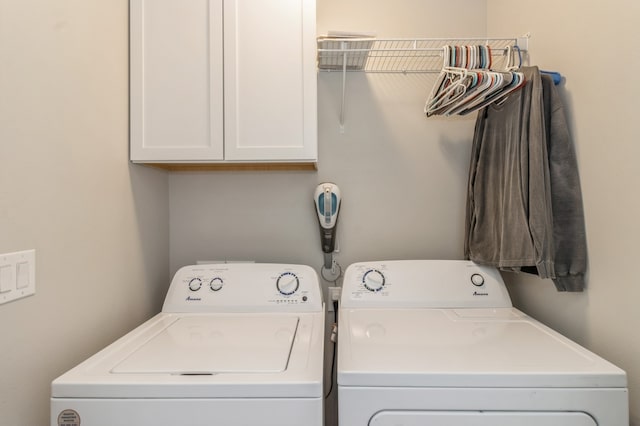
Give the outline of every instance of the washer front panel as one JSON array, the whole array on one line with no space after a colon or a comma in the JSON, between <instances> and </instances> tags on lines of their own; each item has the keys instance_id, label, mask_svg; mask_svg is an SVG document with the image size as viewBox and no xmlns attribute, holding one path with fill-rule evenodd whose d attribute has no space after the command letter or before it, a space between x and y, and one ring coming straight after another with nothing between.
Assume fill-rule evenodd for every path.
<instances>
[{"instance_id":1,"label":"washer front panel","mask_svg":"<svg viewBox=\"0 0 640 426\"><path fill-rule=\"evenodd\" d=\"M160 398L106 398L102 399L82 398L65 399L61 398L53 398L51 402L51 425L57 425L57 415L66 410L74 410L81 418L80 426L208 426L216 425L231 426L257 425L262 426L323 426L323 410L322 397L312 398L273 398L265 395L261 398L219 398L215 399L197 398L170 399Z\"/></svg>"}]
</instances>

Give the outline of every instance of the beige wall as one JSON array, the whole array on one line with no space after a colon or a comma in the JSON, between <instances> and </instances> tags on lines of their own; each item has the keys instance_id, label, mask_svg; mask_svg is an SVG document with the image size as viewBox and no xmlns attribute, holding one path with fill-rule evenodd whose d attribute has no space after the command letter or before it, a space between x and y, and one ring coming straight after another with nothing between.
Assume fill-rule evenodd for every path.
<instances>
[{"instance_id":1,"label":"beige wall","mask_svg":"<svg viewBox=\"0 0 640 426\"><path fill-rule=\"evenodd\" d=\"M339 262L345 266L354 261L375 258L401 258L430 257L459 258L462 254L462 228L467 167L474 117L426 120L422 110L436 75L366 75L354 73L348 76L344 133L340 133L338 119L342 87L340 73L320 73L318 77L319 163L317 172L221 173L174 173L170 175L171 269L202 259L241 259L300 262L318 266L323 260L313 208L313 191L318 183L328 180L338 184L345 198L339 221ZM472 34L484 35L486 31L486 3L473 0L401 0L394 2L382 0L317 0L317 33L333 30L375 31L379 37L405 36L424 37L442 34L457 36Z\"/></svg>"},{"instance_id":2,"label":"beige wall","mask_svg":"<svg viewBox=\"0 0 640 426\"><path fill-rule=\"evenodd\" d=\"M0 425L39 426L49 425L49 401L51 380L158 311L168 280L168 179L165 173L128 164L127 0L71 0L0 0L0 253L36 248L37 262L37 295L0 306Z\"/></svg>"},{"instance_id":3,"label":"beige wall","mask_svg":"<svg viewBox=\"0 0 640 426\"><path fill-rule=\"evenodd\" d=\"M243 259L265 261L300 262L318 267L323 261L312 197L316 184L327 180L337 183L345 197L338 226L339 262L345 266L355 261L378 258L421 258L426 257L459 258L462 254L462 228L467 167L474 117L426 120L422 110L436 75L367 75L355 73L348 74L344 133L340 133L338 117L342 90L340 73L320 73L318 77L319 161L317 172L221 173L175 173L170 175L171 269L202 259ZM434 34L483 35L486 31L485 3L472 0L401 0L396 2L361 0L317 0L317 32L323 34L330 30L375 31L379 37L405 36L426 37Z\"/></svg>"},{"instance_id":4,"label":"beige wall","mask_svg":"<svg viewBox=\"0 0 640 426\"><path fill-rule=\"evenodd\" d=\"M640 57L637 53L637 29L640 22L640 3L634 0L616 0L601 2L539 0L535 3L506 0L488 0L488 28L490 34L520 34L530 31L530 63L543 69L558 70L566 76L566 82L559 88L565 99L578 158L584 201L589 257L588 289L582 294L558 294L550 282L529 277L506 274L512 296L519 307L625 369L628 373L632 425L640 425L640 341L638 337L640 288L637 267L640 251L638 244L640 237L640 200L638 188L640 181L640 127L634 123L639 112L640 84L624 72L640 68Z\"/></svg>"},{"instance_id":5,"label":"beige wall","mask_svg":"<svg viewBox=\"0 0 640 426\"><path fill-rule=\"evenodd\" d=\"M244 259L306 263L317 266L322 262L311 196L316 183L333 179L343 190L344 204L340 220L338 261L345 266L357 260L389 258L457 258L461 257L464 196L473 118L425 119L421 109L433 82L433 76L350 75L347 90L346 132L338 132L338 114L341 88L339 74L319 75L320 165L317 173L177 173L171 175L127 163L127 0L69 0L58 2L40 0L0 0L0 253L33 248L37 250L37 295L0 306L0 424L47 425L49 381L157 311L167 286L169 258L171 271L199 259ZM563 90L577 147L585 202L590 259L589 289L583 294L557 294L549 281L507 275L515 302L520 307L629 371L634 424L639 426L640 344L633 334L640 321L634 302L639 297L635 271L640 203L637 198L639 135L632 123L640 93L629 72L613 74L612 68L637 69L639 55L624 54L634 48L632 27L640 13L634 0L611 1L595 9L579 1L523 3L499 0L397 0L318 0L318 31L337 30L376 31L380 37L461 36L490 34L511 36L531 31L531 62L566 74ZM330 413L327 425L336 424Z\"/></svg>"}]
</instances>

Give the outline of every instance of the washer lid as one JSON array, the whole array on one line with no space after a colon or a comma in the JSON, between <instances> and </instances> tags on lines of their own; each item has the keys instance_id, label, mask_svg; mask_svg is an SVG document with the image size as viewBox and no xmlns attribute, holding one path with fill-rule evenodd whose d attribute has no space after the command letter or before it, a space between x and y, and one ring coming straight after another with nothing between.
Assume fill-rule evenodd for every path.
<instances>
[{"instance_id":1,"label":"washer lid","mask_svg":"<svg viewBox=\"0 0 640 426\"><path fill-rule=\"evenodd\" d=\"M289 357L299 321L297 317L201 317L195 316L178 318L141 346L111 370L112 373L133 374L163 373L179 375L233 373L273 373L285 371L288 365Z\"/></svg>"},{"instance_id":2,"label":"washer lid","mask_svg":"<svg viewBox=\"0 0 640 426\"><path fill-rule=\"evenodd\" d=\"M311 313L245 313L177 314L160 313L53 381L51 394L54 398L321 398L323 394L323 364L324 316L323 312Z\"/></svg>"},{"instance_id":3,"label":"washer lid","mask_svg":"<svg viewBox=\"0 0 640 426\"><path fill-rule=\"evenodd\" d=\"M623 371L512 307L495 309L342 309L338 349L338 383L342 386L486 387L626 387L626 375Z\"/></svg>"}]
</instances>

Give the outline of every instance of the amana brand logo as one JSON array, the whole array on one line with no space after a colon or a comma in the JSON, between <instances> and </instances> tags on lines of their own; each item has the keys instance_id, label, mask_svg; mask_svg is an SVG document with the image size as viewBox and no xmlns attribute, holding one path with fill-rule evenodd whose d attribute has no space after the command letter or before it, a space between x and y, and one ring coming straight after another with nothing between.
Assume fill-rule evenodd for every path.
<instances>
[{"instance_id":1,"label":"amana brand logo","mask_svg":"<svg viewBox=\"0 0 640 426\"><path fill-rule=\"evenodd\" d=\"M188 296L186 299L186 301L201 301L202 299L198 297L194 297Z\"/></svg>"},{"instance_id":2,"label":"amana brand logo","mask_svg":"<svg viewBox=\"0 0 640 426\"><path fill-rule=\"evenodd\" d=\"M58 426L80 426L81 423L79 414L75 410L67 409L62 411L59 415L57 420Z\"/></svg>"},{"instance_id":3,"label":"amana brand logo","mask_svg":"<svg viewBox=\"0 0 640 426\"><path fill-rule=\"evenodd\" d=\"M480 292L474 291L473 295L476 296L488 296L488 293L484 292Z\"/></svg>"}]
</instances>

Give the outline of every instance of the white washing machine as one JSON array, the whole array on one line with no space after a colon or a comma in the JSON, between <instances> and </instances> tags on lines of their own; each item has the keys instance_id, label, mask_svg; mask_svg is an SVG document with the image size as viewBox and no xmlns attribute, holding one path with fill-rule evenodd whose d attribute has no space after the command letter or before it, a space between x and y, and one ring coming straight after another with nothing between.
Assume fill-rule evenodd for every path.
<instances>
[{"instance_id":1,"label":"white washing machine","mask_svg":"<svg viewBox=\"0 0 640 426\"><path fill-rule=\"evenodd\" d=\"M52 382L51 426L248 426L323 426L323 354L324 308L316 271L306 265L248 264L199 265L183 267L174 276L163 306L162 312L65 374Z\"/></svg>"},{"instance_id":2,"label":"white washing machine","mask_svg":"<svg viewBox=\"0 0 640 426\"><path fill-rule=\"evenodd\" d=\"M465 261L384 261L359 263L350 266L345 273L339 317L338 368L339 425L346 426L628 426L628 392L625 372L513 307L500 275L496 270Z\"/></svg>"}]
</instances>

